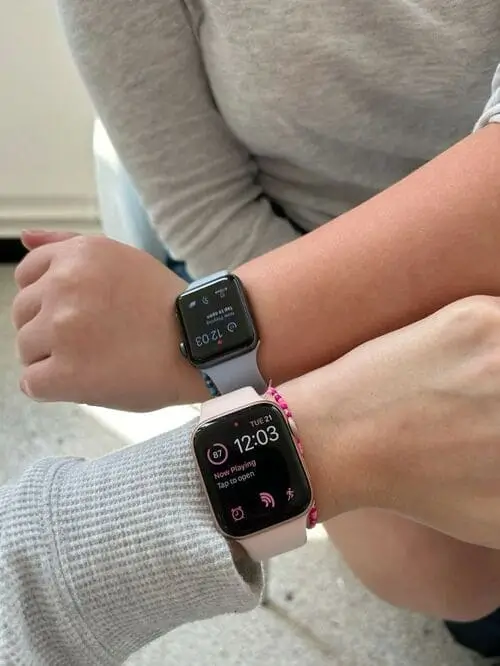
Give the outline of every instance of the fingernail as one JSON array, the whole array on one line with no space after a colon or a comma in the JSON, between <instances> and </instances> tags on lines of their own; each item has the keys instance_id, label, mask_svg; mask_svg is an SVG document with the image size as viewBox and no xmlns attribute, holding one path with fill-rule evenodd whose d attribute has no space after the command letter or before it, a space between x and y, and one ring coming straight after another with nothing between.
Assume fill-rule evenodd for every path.
<instances>
[{"instance_id":1,"label":"fingernail","mask_svg":"<svg viewBox=\"0 0 500 666\"><path fill-rule=\"evenodd\" d=\"M28 384L26 380L21 380L20 384L20 388L23 393L29 397L32 398L32 395L29 389Z\"/></svg>"}]
</instances>

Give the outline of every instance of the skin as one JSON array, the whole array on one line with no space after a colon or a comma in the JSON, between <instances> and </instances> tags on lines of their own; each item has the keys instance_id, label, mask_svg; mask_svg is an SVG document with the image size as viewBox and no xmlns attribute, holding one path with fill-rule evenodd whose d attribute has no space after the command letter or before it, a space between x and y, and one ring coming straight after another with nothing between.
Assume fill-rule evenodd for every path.
<instances>
[{"instance_id":1,"label":"skin","mask_svg":"<svg viewBox=\"0 0 500 666\"><path fill-rule=\"evenodd\" d=\"M276 384L328 363L366 340L419 319L446 304L471 294L500 294L500 227L498 220L500 209L500 128L492 125L465 139L377 197L305 237L246 264L237 270L248 292L261 336L259 362L264 376L271 377ZM477 551L410 521L371 508L337 519L327 528L349 563L364 582L390 601L442 616L461 618L480 615L492 608L492 593L497 604L500 593L496 579L497 553L486 553L488 559L493 558L494 566L484 567L484 550ZM146 403L139 402L139 395L129 397L138 409L154 408L160 404L195 401L207 397L197 373L179 359L177 331L173 316L162 323L160 361L134 385L146 390ZM51 340L42 359L51 363L27 362L22 379L25 390L37 399L63 399L71 390L75 400L98 394L103 384L92 379L87 361L81 375L87 378L85 388L75 386L75 373L65 379L51 343L59 350L62 337L65 342L63 360L75 362L86 342L59 321L59 333L47 333ZM57 290L48 275L38 297L33 294L37 280L25 279L41 255L37 255L19 271L18 279L22 290L14 310L22 340L21 355L30 356L30 350L50 327L54 312L65 303L61 294L41 329L32 324L30 335L23 334L28 306L35 310ZM104 375L112 384L99 404L133 407L126 399L123 376L117 371ZM164 271L162 299L167 313L184 285ZM53 242L51 235L27 234L24 239L30 248ZM478 567L487 579L476 581L472 589L464 589L463 581L470 580ZM110 359L109 350L93 345L92 352L102 367L102 359ZM84 279L73 290L73 303L80 303L86 288ZM426 567L415 568L416 552L426 553ZM410 565L416 589L404 586ZM89 325L95 315L91 307L81 324ZM395 556L388 545L396 541L402 546ZM443 581L444 590L434 594L434 581ZM459 580L462 594L450 595ZM113 278L121 286L118 268ZM140 298L145 297L143 281ZM128 323L123 329L132 332Z\"/></svg>"},{"instance_id":2,"label":"skin","mask_svg":"<svg viewBox=\"0 0 500 666\"><path fill-rule=\"evenodd\" d=\"M498 552L468 543L500 547L500 409L500 298L477 297L457 302L422 321L362 345L339 360L278 387L291 408L300 433L321 520L354 514L360 507L373 506L403 521L403 514L451 536L439 535L450 547L438 549L446 579L431 579L436 567L431 558L434 532L425 527L413 544L400 536L408 519L389 545L398 554L407 547L405 576L399 598L420 593L417 587L419 571L436 583L434 606L460 602L458 595L478 591L473 585L481 584L483 609L493 602L498 591ZM67 663L67 624L61 599L71 601L73 635L96 637L95 627L102 619L102 596L111 594L118 604L131 603L125 618L116 613L98 634L99 644L109 648L109 654L125 658L129 646L144 644L175 625L193 620L193 603L182 609L183 592L165 597L160 586L165 577L177 580L179 558L186 554L190 563L198 563L198 589L186 591L200 603L198 618L215 613L213 587L203 581L216 567L215 561L180 545L173 558L162 557L155 547L158 515L150 520L153 548L145 566L139 552L149 544L147 525L140 525L142 539L126 530L122 512L116 512L116 487L107 495L107 479L120 468L126 485L125 497L132 487L131 475L146 471L141 483L134 484L137 511L147 512L153 498L173 500L164 512L182 521L182 504L171 482L161 489L162 471L168 473L169 460L160 451L174 442L169 438L128 448L126 461L119 451L94 461L77 461L58 470L55 484L51 474L42 487L24 485L1 488L3 504L2 565L11 581L13 594L1 600L15 606L20 626L4 627L0 649L10 663ZM54 520L47 509L38 529L34 525L25 540L26 523L18 534L12 526L15 515L23 522L23 503L35 503L42 491L52 505ZM99 510L102 528L86 551L92 565L79 575L78 545L88 532L89 514ZM377 541L386 538L380 519L365 527L376 549L366 558L376 577L387 563L378 561ZM199 543L197 530L207 538L207 514L197 502L191 504L191 537ZM96 641L79 640L71 663L97 663ZM52 628L31 637L29 617L23 622L23 608L38 608ZM114 561L113 551L120 552L111 590L101 583ZM242 586L258 579L249 572L247 559L239 571ZM143 454L151 446L159 462L152 472ZM78 503L82 486L83 512L67 510L68 496ZM65 581L52 575L54 569L67 562ZM165 554L172 551L168 528L172 521L165 521ZM132 641L126 631L132 618L138 618ZM87 494L91 487L100 499L90 507ZM65 533L60 549L53 546L54 536ZM226 593L219 596L224 609L231 610ZM242 554L238 544L231 544L235 560ZM400 571L395 571L382 589L384 593ZM210 594L212 603L203 603L204 592ZM40 539L45 533L47 548L40 547ZM460 577L467 565L471 575ZM227 580L238 577L227 570ZM221 545L213 547L223 557ZM45 591L33 597L33 589ZM392 554L390 564L398 564Z\"/></svg>"},{"instance_id":3,"label":"skin","mask_svg":"<svg viewBox=\"0 0 500 666\"><path fill-rule=\"evenodd\" d=\"M451 148L403 180L362 205L300 239L241 266L237 271L250 295L262 340L259 359L264 375L280 382L330 362L358 344L417 320L460 298L475 294L500 294L500 190L500 126L490 125Z\"/></svg>"},{"instance_id":4,"label":"skin","mask_svg":"<svg viewBox=\"0 0 500 666\"><path fill-rule=\"evenodd\" d=\"M282 386L301 434L320 513L329 534L356 575L373 592L390 603L441 618L465 621L484 616L497 608L500 597L500 553L495 538L486 540L485 521L499 514L495 502L498 472L495 461L499 435L487 412L498 413L498 402L489 391L496 391L496 374L500 356L493 320L500 312L483 310L499 299L477 298L462 300L415 324L360 346L338 361ZM483 476L477 485L479 468L485 464L490 468L490 483ZM457 471L467 459L466 468L459 492ZM443 491L448 485L459 493L452 498ZM483 501L486 493L491 500L488 509Z\"/></svg>"},{"instance_id":5,"label":"skin","mask_svg":"<svg viewBox=\"0 0 500 666\"><path fill-rule=\"evenodd\" d=\"M279 383L330 362L362 342L417 320L460 298L476 294L500 294L500 227L498 220L500 213L500 126L492 124L457 144L403 180L357 208L302 238L239 267L235 272L241 277L249 297L260 334L259 364L264 375ZM127 404L128 409L152 409L167 404L198 401L207 395L199 376L178 354L179 335L173 312L174 300L186 283L165 270L155 283L161 285L164 310L173 314L162 323L164 350L162 364L140 379L141 391L148 391L148 404ZM23 289L32 285L44 272L35 262L50 263L49 251L20 266L17 280ZM39 248L72 235L43 232L26 232L23 239L29 248ZM35 397L52 400L62 399L48 389L54 377L47 374L41 390L32 392ZM24 323L26 306L22 302L28 295L21 295L14 305L14 319ZM105 276L109 280L123 281L124 266L117 266ZM97 290L90 282L79 286L78 297ZM130 291L136 303L139 291L144 299L144 288L131 282ZM68 352L73 360L82 348L80 339ZM33 364L29 363L23 379L32 385ZM94 261L81 240L77 241L86 261ZM44 289L47 298L58 288L55 280ZM68 245L65 253L72 251L71 261L78 260L76 247ZM99 399L99 389L96 381L92 390ZM114 379L114 391L119 392L118 382ZM166 361L171 372L164 372Z\"/></svg>"}]
</instances>

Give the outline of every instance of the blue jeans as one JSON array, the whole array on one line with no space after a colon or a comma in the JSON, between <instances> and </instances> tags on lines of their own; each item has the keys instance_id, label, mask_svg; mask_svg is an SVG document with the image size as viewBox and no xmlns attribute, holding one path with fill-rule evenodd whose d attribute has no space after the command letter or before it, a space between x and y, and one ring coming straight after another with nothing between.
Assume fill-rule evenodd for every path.
<instances>
[{"instance_id":1,"label":"blue jeans","mask_svg":"<svg viewBox=\"0 0 500 666\"><path fill-rule=\"evenodd\" d=\"M130 210L134 212L137 220L137 224L142 226L147 225L150 229L152 226L148 214L142 203L140 196L139 196L131 179L129 177L128 181L126 194L127 198L127 204ZM185 262L174 259L166 247L164 260L166 266L184 280L191 282L192 278L188 274Z\"/></svg>"},{"instance_id":2,"label":"blue jeans","mask_svg":"<svg viewBox=\"0 0 500 666\"><path fill-rule=\"evenodd\" d=\"M176 260L171 254L160 242L155 233L146 210L132 180L121 164L114 163L111 177L97 169L98 185L101 184L101 210L105 212L109 200L113 195L118 198L120 210L119 223L112 221L113 215L107 216L111 221L108 225L104 224L104 230L108 236L124 241L149 252L160 259L164 259L166 266L186 281L190 282L194 279L189 275L184 261ZM272 201L273 212L278 216L287 219L283 209ZM304 230L289 220L290 225L300 233L305 234ZM103 215L104 222L107 215ZM114 225L120 227L115 230ZM115 190L113 194L110 190Z\"/></svg>"},{"instance_id":3,"label":"blue jeans","mask_svg":"<svg viewBox=\"0 0 500 666\"><path fill-rule=\"evenodd\" d=\"M184 262L176 260L166 251L165 262L166 266L180 277L190 283L192 280L191 276L188 274L186 266Z\"/></svg>"},{"instance_id":4,"label":"blue jeans","mask_svg":"<svg viewBox=\"0 0 500 666\"><path fill-rule=\"evenodd\" d=\"M147 252L159 260L164 262L173 271L187 281L191 281L184 262L176 260L160 241L151 223L147 212L131 178L119 159L101 124L97 122L94 140L95 152L95 170L101 222L105 235L113 239L133 246Z\"/></svg>"}]
</instances>

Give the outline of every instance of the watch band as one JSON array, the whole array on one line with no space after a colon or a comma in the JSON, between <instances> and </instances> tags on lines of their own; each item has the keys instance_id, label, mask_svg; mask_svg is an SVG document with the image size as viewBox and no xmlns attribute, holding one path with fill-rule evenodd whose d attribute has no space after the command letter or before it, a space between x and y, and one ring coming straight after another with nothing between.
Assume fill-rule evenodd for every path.
<instances>
[{"instance_id":1,"label":"watch band","mask_svg":"<svg viewBox=\"0 0 500 666\"><path fill-rule=\"evenodd\" d=\"M201 405L200 417L199 421L200 425L205 422L219 416L239 409L255 403L261 402L263 399L256 390L249 386L234 391L228 394L220 396L206 402Z\"/></svg>"},{"instance_id":2,"label":"watch band","mask_svg":"<svg viewBox=\"0 0 500 666\"><path fill-rule=\"evenodd\" d=\"M308 515L305 514L284 523L245 538L237 540L252 560L259 562L266 561L275 556L303 546L307 540L307 533ZM221 415L243 408L247 406L268 399L258 394L256 390L250 387L245 387L203 403L200 415L200 424Z\"/></svg>"},{"instance_id":3,"label":"watch band","mask_svg":"<svg viewBox=\"0 0 500 666\"><path fill-rule=\"evenodd\" d=\"M307 514L291 520L287 522L265 531L238 541L253 561L264 562L273 557L296 549L305 545L307 538Z\"/></svg>"},{"instance_id":4,"label":"watch band","mask_svg":"<svg viewBox=\"0 0 500 666\"><path fill-rule=\"evenodd\" d=\"M226 270L222 270L203 277L195 280L190 283L186 291L190 291L191 288L196 288L204 285L223 277L226 277L230 272Z\"/></svg>"},{"instance_id":5,"label":"watch band","mask_svg":"<svg viewBox=\"0 0 500 666\"><path fill-rule=\"evenodd\" d=\"M257 392L262 393L267 389L267 383L263 378L258 367L257 355L259 343L255 349L241 356L228 360L210 368L204 369L203 372L215 386L219 394L225 394L239 389L242 385L253 387Z\"/></svg>"},{"instance_id":6,"label":"watch band","mask_svg":"<svg viewBox=\"0 0 500 666\"><path fill-rule=\"evenodd\" d=\"M267 383L262 376L259 370L257 356L259 343L256 348L238 357L220 363L201 371L211 395L216 396L234 391L243 386L251 386L261 394L267 389ZM229 275L229 271L223 270L196 280L189 285L187 292Z\"/></svg>"}]
</instances>

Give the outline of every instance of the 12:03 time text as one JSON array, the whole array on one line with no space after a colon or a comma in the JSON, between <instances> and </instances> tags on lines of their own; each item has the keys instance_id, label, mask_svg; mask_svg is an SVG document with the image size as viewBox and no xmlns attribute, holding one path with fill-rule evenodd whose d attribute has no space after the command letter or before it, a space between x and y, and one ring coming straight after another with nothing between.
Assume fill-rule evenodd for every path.
<instances>
[{"instance_id":1,"label":"12:03 time text","mask_svg":"<svg viewBox=\"0 0 500 666\"><path fill-rule=\"evenodd\" d=\"M279 440L279 434L275 425L270 425L265 428L261 428L251 435L247 434L235 439L234 443L238 448L241 454L253 451L256 446L264 446L271 442L275 442Z\"/></svg>"}]
</instances>

